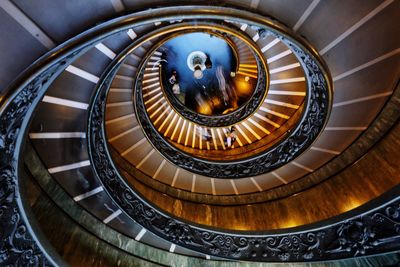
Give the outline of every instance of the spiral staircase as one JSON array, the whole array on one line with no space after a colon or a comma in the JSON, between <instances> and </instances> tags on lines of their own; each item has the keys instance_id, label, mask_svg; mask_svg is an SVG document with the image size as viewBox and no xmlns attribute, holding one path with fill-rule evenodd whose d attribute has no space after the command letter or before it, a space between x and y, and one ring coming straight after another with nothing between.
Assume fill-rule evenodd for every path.
<instances>
[{"instance_id":1,"label":"spiral staircase","mask_svg":"<svg viewBox=\"0 0 400 267\"><path fill-rule=\"evenodd\" d=\"M0 173L0 266L253 266L282 264L328 266L394 266L400 262L400 167L399 138L400 96L399 85L400 63L400 32L396 23L400 10L400 1L262 1L150 1L116 0L86 1L42 1L5 0L0 3L1 46ZM213 98L196 111L177 97L168 81L169 53L168 42L191 33L203 33L226 42L234 53L234 71L226 78L244 100L221 114L210 113L210 107L223 104L225 97ZM227 141L232 127L237 130L231 145ZM215 71L216 62L203 73Z\"/></svg>"}]
</instances>

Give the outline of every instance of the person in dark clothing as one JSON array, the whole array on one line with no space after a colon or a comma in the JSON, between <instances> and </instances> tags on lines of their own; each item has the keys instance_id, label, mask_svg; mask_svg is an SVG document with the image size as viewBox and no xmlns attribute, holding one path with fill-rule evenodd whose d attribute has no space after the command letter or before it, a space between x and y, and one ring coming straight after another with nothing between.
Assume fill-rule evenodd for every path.
<instances>
[{"instance_id":1,"label":"person in dark clothing","mask_svg":"<svg viewBox=\"0 0 400 267\"><path fill-rule=\"evenodd\" d=\"M212 67L212 62L209 56L207 54L207 57L204 63L206 68L207 69L211 69Z\"/></svg>"}]
</instances>

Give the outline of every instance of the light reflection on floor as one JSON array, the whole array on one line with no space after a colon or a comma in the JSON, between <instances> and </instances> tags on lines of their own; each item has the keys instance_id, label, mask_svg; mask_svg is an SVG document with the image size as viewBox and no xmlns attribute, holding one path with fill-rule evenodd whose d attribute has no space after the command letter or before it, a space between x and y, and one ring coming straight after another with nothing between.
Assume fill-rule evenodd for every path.
<instances>
[{"instance_id":1,"label":"light reflection on floor","mask_svg":"<svg viewBox=\"0 0 400 267\"><path fill-rule=\"evenodd\" d=\"M248 100L254 91L254 85L236 77L231 77L231 73L235 73L237 62L231 47L224 39L207 33L189 33L177 37L170 40L158 50L163 52L163 57L168 61L163 66L164 87L172 90L172 84L168 81L174 70L176 71L180 94L176 94L177 98L193 111L208 115L213 115L230 113ZM187 64L187 56L194 51L202 51L208 56L212 63L212 67L203 71L203 78L199 79L195 79Z\"/></svg>"}]
</instances>

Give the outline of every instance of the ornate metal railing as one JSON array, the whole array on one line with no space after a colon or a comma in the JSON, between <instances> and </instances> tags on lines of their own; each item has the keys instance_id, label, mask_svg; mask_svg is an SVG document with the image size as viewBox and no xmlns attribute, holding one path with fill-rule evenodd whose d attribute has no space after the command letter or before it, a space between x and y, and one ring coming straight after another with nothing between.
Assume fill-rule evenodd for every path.
<instances>
[{"instance_id":1,"label":"ornate metal railing","mask_svg":"<svg viewBox=\"0 0 400 267\"><path fill-rule=\"evenodd\" d=\"M257 62L258 72L258 77L256 86L252 95L248 101L235 110L227 114L219 115L206 115L193 111L176 98L172 91L162 85L163 81L160 81L163 91L171 107L186 120L189 120L199 125L210 127L220 127L232 125L245 119L254 113L263 102L267 94L268 84L268 73L266 61L257 45L248 37L239 31L228 27L224 23L214 24L199 21L195 27L189 30L195 32L207 30L220 31L224 34L229 34L242 40L253 50L255 58ZM141 65L140 76L136 81L135 89L135 106L139 102L143 102L142 85L144 70L148 60L145 59ZM154 47L147 53L150 55L171 37L167 38L154 45ZM185 34L188 31L185 31L179 34ZM147 59L148 57L143 58Z\"/></svg>"},{"instance_id":2,"label":"ornate metal railing","mask_svg":"<svg viewBox=\"0 0 400 267\"><path fill-rule=\"evenodd\" d=\"M245 159L226 161L210 161L198 158L194 155L188 154L178 149L168 142L155 128L147 114L142 95L142 83L144 71L147 60L143 61L139 70L134 91L135 107L137 118L148 139L159 152L170 161L181 168L203 175L218 178L239 178L259 175L273 170L284 165L294 159L312 144L324 127L328 117L330 109L332 95L329 76L323 65L316 56L312 55L311 48L301 47L299 42L292 38L286 37L279 33L275 33L276 38L278 38L288 46L298 58L299 61L305 69L306 78L308 83L307 97L302 117L296 126L286 138L272 147L258 154L254 155L249 151L249 156ZM191 111L182 113L188 115L190 120L193 120L193 116L201 118L206 117ZM176 103L180 109L184 109L183 104ZM260 81L262 85L266 81L261 76ZM221 123L218 118L214 122ZM254 112L253 108L250 112Z\"/></svg>"},{"instance_id":3,"label":"ornate metal railing","mask_svg":"<svg viewBox=\"0 0 400 267\"><path fill-rule=\"evenodd\" d=\"M76 47L69 53L62 53L69 46L60 47L55 54L49 53L29 69L21 79L14 84L2 103L0 111L0 213L1 228L0 233L0 263L6 265L31 266L45 266L56 265L60 261L50 255L51 248L43 245L44 241L34 232L28 218L20 193L21 163L21 153L30 119L37 105L51 83L69 64L89 47L91 43L82 43L80 47Z\"/></svg>"},{"instance_id":4,"label":"ornate metal railing","mask_svg":"<svg viewBox=\"0 0 400 267\"><path fill-rule=\"evenodd\" d=\"M269 261L304 261L334 259L392 251L400 248L399 236L400 232L400 200L398 188L379 200L354 211L354 215L338 218L335 222L309 226L301 230L295 229L273 234L263 233L226 232L206 229L183 222L159 211L128 187L119 174L110 158L104 133L104 112L107 89L123 57L117 57L103 77L99 85L98 91L91 104L90 128L88 134L92 165L107 191L126 213L142 225L154 233L176 244L212 255L235 259ZM187 7L154 9L119 18L96 27L50 52L32 66L10 87L9 94L3 98L0 111L0 218L1 226L0 261L2 265L13 264L25 266L32 265L58 265L58 259L51 252L30 222L20 192L21 164L21 154L29 123L40 101L51 83L73 60L103 39L119 31L126 30L132 27L160 21L168 21L174 19L231 19L261 27L266 27L273 31L282 31L283 27L260 16L239 10L218 7L187 6ZM317 126L310 121L303 121L295 130L287 142L281 143L269 158L258 158L260 165L276 166L302 152L300 146L316 136L324 124L324 117L329 111L330 92L327 83L329 79L321 69L321 64L315 61L316 54L311 50L309 54L301 52L306 43L300 39L296 44L288 42L289 35L283 34L280 38L289 44L300 57L311 79L309 83L311 91L308 97L308 120L318 120ZM128 49L134 49L143 40L150 38L150 34L139 39ZM310 133L311 137L306 137L304 133Z\"/></svg>"},{"instance_id":5,"label":"ornate metal railing","mask_svg":"<svg viewBox=\"0 0 400 267\"><path fill-rule=\"evenodd\" d=\"M104 134L104 112L109 85L118 68L122 58L118 58L110 69L99 86L99 90L92 105L89 134L91 157L97 174L110 194L125 212L144 227L156 234L176 244L211 255L234 259L266 261L306 261L349 257L380 252L380 245L393 249L399 246L392 243L397 234L398 217L396 213L398 209L398 199L394 200L391 204L355 217L350 217L343 221L339 220L324 227L314 225L302 230L295 230L285 233L272 234L217 231L192 225L162 212L147 202L136 192L128 186L111 161ZM324 119L318 115L318 111L328 109L326 86L325 78L318 65L295 44L289 43L307 68L308 74L312 81L310 86L314 91L309 98L313 108L312 119ZM370 226L374 227L382 221L385 227L378 231L365 233ZM312 122L306 121L300 129L308 133L305 129ZM138 112L137 117L141 118L146 113L143 106L143 113ZM136 46L148 39L143 38L138 40ZM285 151L289 152L291 143L287 143ZM317 134L311 127L311 132L313 136ZM295 136L302 137L298 132ZM294 144L294 149L299 148ZM166 148L162 142L162 148ZM142 125L147 132L146 126Z\"/></svg>"}]
</instances>

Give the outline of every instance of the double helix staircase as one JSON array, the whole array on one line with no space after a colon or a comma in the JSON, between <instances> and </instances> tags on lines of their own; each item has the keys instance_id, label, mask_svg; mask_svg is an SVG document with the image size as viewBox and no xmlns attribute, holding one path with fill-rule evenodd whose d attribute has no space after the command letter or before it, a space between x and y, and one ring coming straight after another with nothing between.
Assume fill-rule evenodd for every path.
<instances>
[{"instance_id":1,"label":"double helix staircase","mask_svg":"<svg viewBox=\"0 0 400 267\"><path fill-rule=\"evenodd\" d=\"M377 153L374 146L382 137L395 140L398 112L399 44L398 31L394 22L400 8L397 1L367 2L360 7L354 3L300 2L297 9L288 8L290 3L274 3L272 10L265 1L226 1L235 6L245 6L253 11L272 15L287 26L266 18L270 31L260 28L261 17L254 25L237 10L215 8L215 12L226 12L224 16L212 18L201 6L188 7L178 12L172 8L149 10L95 26L94 23L117 17L114 11L143 9L148 3L113 1L99 1L92 5L102 8L100 14L85 3L41 3L51 11L43 17L38 7L23 1L6 1L0 4L2 25L19 37L2 32L4 48L11 51L0 57L11 67L0 71L2 88L44 51L44 47L52 48L87 28L86 32L55 48L10 86L10 91L1 95L2 110L1 154L21 157L16 162L3 156L2 177L11 177L4 162L24 163L27 171L61 210L66 203L73 203L76 210L83 210L103 232L117 234L120 241L92 231L93 235L127 252L158 264L174 265L174 261L184 264L223 264L231 260L276 261L303 261L328 259L327 253L320 256L306 254L314 248L290 249L283 244L265 252L254 236L240 230L265 232L279 230L272 235L299 233L289 227L300 226L314 230L309 224L322 221L323 227L333 227L337 221L336 216L387 193L398 184L396 157L377 156L380 165L371 160L377 170L384 165L391 176L380 182L368 177L357 186L356 178L341 180L352 163L355 171L362 156ZM266 84L262 101L252 113L233 124L217 126L203 125L183 116L170 101L162 80L163 50L159 43L168 32L183 27L194 27L204 23L227 28L246 39L230 36L237 55L238 66L235 79L257 85L264 68ZM253 175L219 177L177 164L160 149L141 123L147 118L157 134L178 153L203 161L237 165L263 155L280 144L296 130L306 111L316 107L310 106L311 67L305 63L305 57L285 40L292 37L310 50L330 72L324 78L334 86L329 117L311 145L294 158L269 171ZM116 171L110 174L111 180L118 171L122 182L129 187L117 197L107 183L107 178L93 155L105 153L102 145L93 149L93 117L98 107L99 91L106 89L102 130L106 141L106 149ZM65 194L62 201L46 189L44 176ZM131 242L141 249L163 255L156 260L130 248ZM33 105L19 113L8 110L20 100ZM120 203L133 197L129 190L133 190L140 201L131 208ZM327 192L332 202L310 203L312 191L317 199ZM236 130L236 138L229 148L226 140L232 125ZM0 263L11 263L21 252L0 257ZM33 73L43 81L41 87L26 86L34 80ZM138 97L142 101L147 115L137 114ZM240 241L230 236L232 230L239 240L244 235L249 241L244 249ZM16 121L23 118L21 130L11 134ZM349 257L349 252L342 252L331 259ZM2 204L15 199L2 194ZM148 222L134 214L143 210ZM12 222L5 217L4 229L9 229ZM46 70L58 64L60 68L49 74ZM290 219L301 217L302 212L307 215L294 224ZM383 243L393 251L397 238L393 243ZM50 257L44 256L38 261L44 265ZM60 36L60 29L68 28L66 22L72 27ZM38 94L24 92L38 87ZM13 59L20 48L22 53L18 60ZM46 18L58 15L59 19L54 21ZM341 200L349 207L343 210ZM296 251L305 257L296 258ZM86 20L76 14L86 14ZM80 219L69 213L76 222ZM193 240L186 240L188 232ZM168 220L167 228L161 222ZM316 206L304 211L308 205ZM268 217L278 222L268 222ZM315 116L308 121L319 120Z\"/></svg>"},{"instance_id":2,"label":"double helix staircase","mask_svg":"<svg viewBox=\"0 0 400 267\"><path fill-rule=\"evenodd\" d=\"M262 140L261 146L256 144L256 150L270 142L276 142L277 136L283 135L293 125L285 124L302 106L306 95L306 83L304 74L296 57L286 45L271 35L256 44L268 65L275 63L269 70L270 80L270 87L264 101L257 111L243 121L234 125L237 130L236 142L231 147L227 147L226 138L230 127L207 127L194 123L180 115L169 102L163 93L160 70L162 53L158 50L149 55L149 60L144 67L143 83L143 99L149 117L157 131L179 148L190 148L191 155L206 155L212 157L212 151L216 150L215 158L221 158L221 153L217 150L228 151L222 158L237 157L241 154L249 154L250 150L248 146ZM145 174L167 185L192 192L217 195L238 194L267 190L254 181L264 181L270 179L267 174L252 179L246 189L237 188L235 180L219 179L211 179L202 175L198 175L182 169L169 162L152 147L141 130L132 107L133 91L133 80L122 85L119 80L125 68L121 67L111 85L110 93L107 104L107 111L106 124L108 140L112 146L123 158ZM251 75L252 68L257 72L257 64L249 48L243 42L238 39L233 43L237 44L239 62L238 79L243 79L247 75ZM249 26L246 33L258 42ZM205 131L211 135L209 139L204 138ZM277 186L276 182L270 186ZM257 79L257 75L251 78Z\"/></svg>"}]
</instances>

